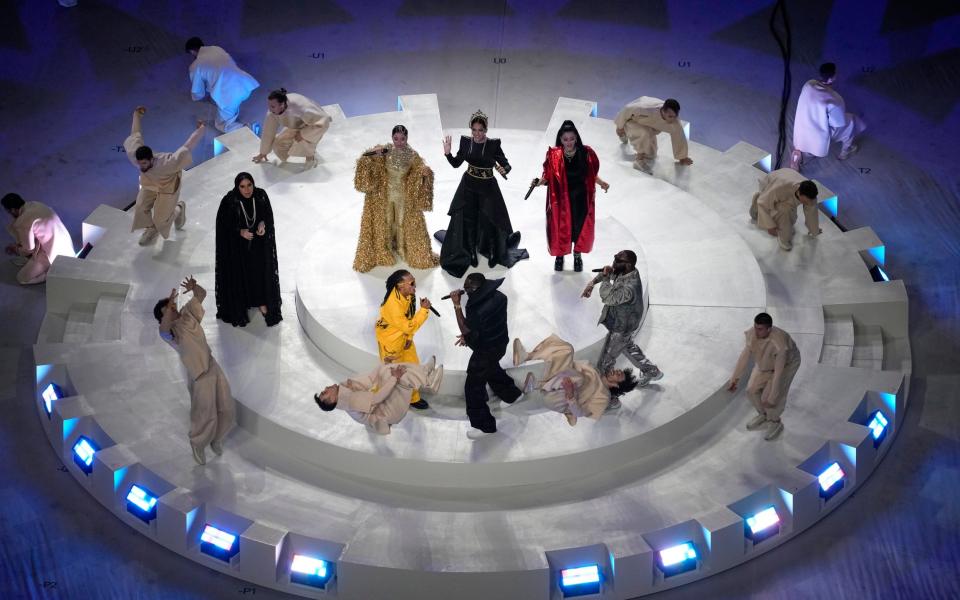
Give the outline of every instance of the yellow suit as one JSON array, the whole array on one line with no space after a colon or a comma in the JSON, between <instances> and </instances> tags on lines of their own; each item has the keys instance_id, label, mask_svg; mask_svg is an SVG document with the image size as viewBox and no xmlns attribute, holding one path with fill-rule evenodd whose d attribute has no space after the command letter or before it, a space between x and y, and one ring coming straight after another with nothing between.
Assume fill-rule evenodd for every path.
<instances>
[{"instance_id":1,"label":"yellow suit","mask_svg":"<svg viewBox=\"0 0 960 600\"><path fill-rule=\"evenodd\" d=\"M375 331L380 359L384 362L420 364L413 338L417 330L421 327L428 317L428 309L420 307L411 319L407 316L410 305L415 299L414 295L407 298L394 289L384 304L380 307L380 317L375 325ZM420 398L418 390L414 390L411 396L410 403L417 403Z\"/></svg>"}]
</instances>

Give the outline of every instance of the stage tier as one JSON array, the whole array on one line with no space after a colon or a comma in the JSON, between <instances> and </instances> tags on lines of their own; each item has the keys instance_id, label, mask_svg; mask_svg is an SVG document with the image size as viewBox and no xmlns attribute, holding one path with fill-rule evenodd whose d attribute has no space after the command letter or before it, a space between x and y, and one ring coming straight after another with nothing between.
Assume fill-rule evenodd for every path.
<instances>
[{"instance_id":1,"label":"stage tier","mask_svg":"<svg viewBox=\"0 0 960 600\"><path fill-rule=\"evenodd\" d=\"M514 168L508 181L498 181L530 257L510 270L481 268L488 277L502 277L510 302L510 332L531 347L553 331L570 340L583 358L596 358L605 330L596 326L600 302L578 298L590 273L555 272L545 242L542 187L526 203L521 200L561 122L570 117L599 156L611 192L597 195L597 242L584 267L600 267L622 248L637 250L650 306L637 341L667 375L660 382L627 395L620 410L572 428L530 399L509 406L490 401L501 432L478 442L468 441L461 386L469 351L452 346L457 331L450 305L438 299L460 283L440 270L416 271L419 295L431 298L440 310L416 336L422 360L434 353L446 369L445 384L427 412L413 412L387 437L372 435L342 412L321 413L312 400L314 391L376 364L373 327L389 267L362 274L351 271L363 197L353 189L353 162L365 148L387 141L393 124L405 123L415 147L436 173L435 210L426 216L430 232L447 227L446 210L463 170L450 169L442 155L440 137L467 131L442 128L435 95L401 96L396 112L348 118L333 105L334 124L318 148L319 166L249 162L259 142L247 128L217 138L225 152L185 173L182 195L188 206L188 226L152 248L140 249L128 214L102 205L86 220L83 237L95 247L85 260L58 258L49 275L47 313L36 344L38 411L51 444L80 483L116 515L158 543L217 570L263 585L311 597L318 593L288 581L291 555L308 552L336 564L331 592L342 598L505 597L554 598L558 569L596 562L604 574L603 598L630 598L686 583L739 564L790 539L833 509L866 478L889 447L905 411L910 367L906 295L901 282L874 282L867 269L881 259L883 245L869 229L843 232L822 214L823 235L814 240L799 233L789 254L749 221L747 209L767 153L741 142L723 153L691 141L692 168L673 163L668 140L650 174L638 172L609 120L595 118L593 102L561 98L545 131L494 130ZM270 195L276 220L284 322L269 330L258 317L241 329L213 320L214 217L220 200L240 170L247 170ZM210 291L204 330L237 398L241 426L204 468L193 464L186 435L189 398L178 358L157 336L151 306L189 273ZM797 341L803 360L784 419L788 429L773 443L742 427L753 413L744 395L723 390L755 312L766 309ZM241 534L240 553L228 564L199 553L199 528L209 521ZM685 540L694 542L700 555L696 570L666 579L655 565L654 552ZM772 504L782 519L780 534L756 545L744 539L744 518ZM126 512L122 499L135 482L160 496L158 518L147 526ZM827 502L818 497L816 474L836 460L847 474L843 489ZM69 451L80 434L100 445L90 476L77 469ZM876 409L889 416L891 431L876 449L864 423ZM54 380L71 396L55 402L49 418L38 394ZM821 184L825 212L835 212L837 199ZM535 364L510 371L519 380Z\"/></svg>"}]
</instances>

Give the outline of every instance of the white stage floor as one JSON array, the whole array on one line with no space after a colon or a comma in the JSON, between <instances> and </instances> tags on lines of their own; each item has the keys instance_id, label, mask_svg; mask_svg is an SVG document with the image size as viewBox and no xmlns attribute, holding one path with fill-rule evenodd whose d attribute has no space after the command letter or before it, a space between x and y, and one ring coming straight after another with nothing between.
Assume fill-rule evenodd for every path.
<instances>
[{"instance_id":1,"label":"white stage floor","mask_svg":"<svg viewBox=\"0 0 960 600\"><path fill-rule=\"evenodd\" d=\"M617 563L616 598L640 595L708 576L782 543L829 512L867 476L890 443L873 450L860 419L887 394L894 398L891 423L901 420L910 363L903 284L872 282L862 255L876 240L868 230L843 233L824 217L822 237L798 237L790 254L750 223L745 211L762 172L752 166L764 153L741 144L725 153L691 142L692 168L673 165L668 141L652 175L636 172L610 121L591 117L592 102L560 99L546 131L494 130L514 168L509 181L499 180L513 221L532 257L511 269L480 269L489 276L506 277L511 334L531 346L554 331L571 340L582 356L595 356L604 331L596 325L600 302L578 298L590 274L555 273L546 250L542 188L524 203L521 199L562 119L573 118L586 142L598 152L611 192L597 195L597 243L584 268L599 267L623 247L638 250L650 307L637 341L666 374L662 381L626 396L621 410L570 429L563 418L527 400L508 407L492 402L500 433L477 443L467 441L461 378L470 351L453 347L456 326L449 306L438 299L459 283L441 270L417 271L418 293L437 302L442 318L431 317L416 338L422 359L434 353L450 374L428 412L412 413L386 437L371 435L341 411L321 413L311 399L315 390L375 364L374 323L389 267L358 275L351 268L363 197L352 188L354 159L363 149L386 140L394 123L407 124L411 142L437 174L434 211L426 217L430 232L446 227L445 211L462 172L448 167L440 149L441 127L435 96L403 97L403 111L347 119L340 113L319 148L319 167L249 163L257 141L247 129L220 138L228 151L186 173L183 194L189 206L187 228L168 241L141 250L129 230L131 215L102 206L86 222L94 249L86 260L58 259L48 282L48 313L35 350L38 365L53 365L37 383L59 376L81 398L57 407L83 416L56 448L85 431L138 467L115 479L114 490L91 489L105 503L136 472L169 492L170 514L191 513L223 519L269 546L286 548L292 535L323 541L338 570L338 596L361 599L388 590L420 590L421 596L487 597L502 589L547 599L554 550L602 544ZM178 358L159 340L150 308L184 275L192 274L213 292L214 214L237 171L248 170L269 193L275 214L285 321L268 330L259 318L243 329L215 322L211 296L204 330L240 404L242 429L229 439L224 456L195 467L185 435L189 400ZM745 397L723 391L754 313L765 310L796 339L804 358L785 417L787 432L775 443L742 429L751 412ZM189 527L170 538L164 522L146 535L209 566L270 587L301 593L248 553L234 566L203 562ZM697 541L704 556L697 571L664 581L650 565L651 552L681 538ZM743 513L773 502L786 523L778 537L757 548L743 546ZM814 474L832 459L843 463L850 482L831 505L818 502ZM109 305L121 315L119 333L103 336L101 323ZM872 351L874 369L853 367Z\"/></svg>"}]
</instances>

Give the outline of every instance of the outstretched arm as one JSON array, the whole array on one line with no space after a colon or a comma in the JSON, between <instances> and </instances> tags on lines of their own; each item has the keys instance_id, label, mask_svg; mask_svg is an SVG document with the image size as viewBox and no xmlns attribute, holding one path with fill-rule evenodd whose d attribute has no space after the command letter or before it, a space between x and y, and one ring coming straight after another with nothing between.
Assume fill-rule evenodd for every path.
<instances>
[{"instance_id":1,"label":"outstretched arm","mask_svg":"<svg viewBox=\"0 0 960 600\"><path fill-rule=\"evenodd\" d=\"M192 151L199 143L203 138L205 131L205 126L203 122L199 121L198 120L196 129L195 129L184 143L183 146Z\"/></svg>"}]
</instances>

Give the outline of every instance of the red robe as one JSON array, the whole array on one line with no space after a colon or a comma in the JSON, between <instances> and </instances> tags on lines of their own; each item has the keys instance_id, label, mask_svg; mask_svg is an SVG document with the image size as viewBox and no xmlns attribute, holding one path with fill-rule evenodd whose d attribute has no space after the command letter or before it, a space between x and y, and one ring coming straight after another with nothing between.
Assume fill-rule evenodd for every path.
<instances>
[{"instance_id":1,"label":"red robe","mask_svg":"<svg viewBox=\"0 0 960 600\"><path fill-rule=\"evenodd\" d=\"M571 240L572 225L565 164L562 147L550 147L547 151L544 164L544 172L547 182L546 217L546 228L549 252L553 256L562 256L570 253L570 245L574 244L574 252L589 253L594 244L595 196L596 177L599 170L599 160L595 152L588 146L584 146L587 156L587 170L585 177L587 212L577 241Z\"/></svg>"}]
</instances>

